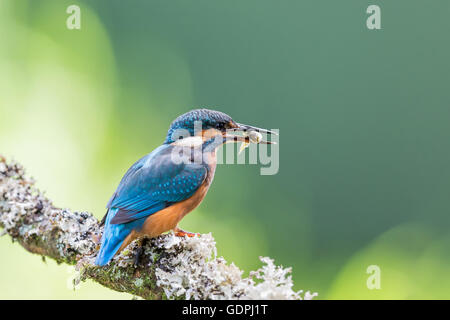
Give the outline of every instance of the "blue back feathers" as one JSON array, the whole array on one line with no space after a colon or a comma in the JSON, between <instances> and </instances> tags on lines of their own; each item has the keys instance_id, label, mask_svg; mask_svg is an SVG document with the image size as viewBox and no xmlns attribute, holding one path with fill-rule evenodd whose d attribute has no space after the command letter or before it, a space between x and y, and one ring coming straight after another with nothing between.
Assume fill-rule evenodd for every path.
<instances>
[{"instance_id":1,"label":"blue back feathers","mask_svg":"<svg viewBox=\"0 0 450 320\"><path fill-rule=\"evenodd\" d=\"M207 164L190 163L186 161L176 164L170 159L174 146L169 144L164 144L131 166L122 179L117 189L107 204L108 211L106 219L101 248L96 261L97 265L105 265L114 256L129 233L133 230L140 230L147 217L177 202L185 200L193 195L205 180L209 169Z\"/></svg>"}]
</instances>

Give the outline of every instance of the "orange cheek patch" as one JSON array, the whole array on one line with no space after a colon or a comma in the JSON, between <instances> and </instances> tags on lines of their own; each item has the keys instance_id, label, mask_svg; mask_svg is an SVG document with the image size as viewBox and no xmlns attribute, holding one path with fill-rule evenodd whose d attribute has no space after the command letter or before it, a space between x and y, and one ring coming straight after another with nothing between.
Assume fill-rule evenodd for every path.
<instances>
[{"instance_id":1,"label":"orange cheek patch","mask_svg":"<svg viewBox=\"0 0 450 320\"><path fill-rule=\"evenodd\" d=\"M212 129L202 130L202 137L204 141L209 140L214 138L218 135L222 136L222 132L216 129L210 128Z\"/></svg>"},{"instance_id":2,"label":"orange cheek patch","mask_svg":"<svg viewBox=\"0 0 450 320\"><path fill-rule=\"evenodd\" d=\"M239 127L234 121L230 121L228 124L229 128L239 128Z\"/></svg>"}]
</instances>

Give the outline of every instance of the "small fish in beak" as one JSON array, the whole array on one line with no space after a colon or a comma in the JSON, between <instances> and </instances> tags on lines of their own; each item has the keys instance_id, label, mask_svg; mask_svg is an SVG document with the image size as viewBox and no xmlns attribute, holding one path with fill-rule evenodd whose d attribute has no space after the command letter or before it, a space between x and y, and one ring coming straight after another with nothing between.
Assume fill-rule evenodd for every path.
<instances>
[{"instance_id":1,"label":"small fish in beak","mask_svg":"<svg viewBox=\"0 0 450 320\"><path fill-rule=\"evenodd\" d=\"M238 142L242 142L240 147L239 154L248 147L250 143L261 144L276 144L276 142L263 140L262 133L269 135L279 135L276 132L265 129L255 127L238 123L236 125L234 128L227 130L233 132L239 132L243 135L233 135L228 132L225 136L225 143L232 142L236 143Z\"/></svg>"},{"instance_id":2,"label":"small fish in beak","mask_svg":"<svg viewBox=\"0 0 450 320\"><path fill-rule=\"evenodd\" d=\"M248 142L244 141L242 143L239 150L239 154L247 148L250 144L250 142L253 143L257 144L261 142L262 140L262 134L256 131L244 131L243 134L244 136L248 136L249 137L249 141Z\"/></svg>"}]
</instances>

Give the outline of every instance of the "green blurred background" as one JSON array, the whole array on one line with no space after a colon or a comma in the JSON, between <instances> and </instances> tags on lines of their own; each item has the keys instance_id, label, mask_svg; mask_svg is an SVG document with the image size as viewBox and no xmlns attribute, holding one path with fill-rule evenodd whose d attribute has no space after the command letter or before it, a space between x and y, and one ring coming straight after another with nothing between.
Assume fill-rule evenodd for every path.
<instances>
[{"instance_id":1,"label":"green blurred background","mask_svg":"<svg viewBox=\"0 0 450 320\"><path fill-rule=\"evenodd\" d=\"M171 119L197 106L207 106L230 114L237 121L280 130L280 172L274 176L260 176L258 165L219 165L212 188L202 205L184 219L181 225L188 230L214 233L219 253L248 272L261 266L257 256L269 256L284 266L292 266L295 289L317 291L321 299L377 299L450 298L450 184L449 149L450 87L449 1L315 0L188 1L184 0L98 0L94 1L0 0L0 153L23 164L57 206L94 212L99 218L125 170L136 160L162 143ZM68 289L72 269L27 253L7 236L0 238L0 298L78 299L83 298L131 298L87 281L76 291ZM371 31L366 28L366 8L371 4L381 5L382 30ZM366 289L366 268L374 264L381 267L381 290ZM73 3L81 7L81 30L66 29L67 7Z\"/></svg>"}]
</instances>

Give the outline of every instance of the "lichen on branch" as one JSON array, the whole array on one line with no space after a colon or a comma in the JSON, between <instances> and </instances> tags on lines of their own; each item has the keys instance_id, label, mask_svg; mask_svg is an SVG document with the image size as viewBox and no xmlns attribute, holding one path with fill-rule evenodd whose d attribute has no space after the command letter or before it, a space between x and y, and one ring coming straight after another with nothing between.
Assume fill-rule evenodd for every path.
<instances>
[{"instance_id":1,"label":"lichen on branch","mask_svg":"<svg viewBox=\"0 0 450 320\"><path fill-rule=\"evenodd\" d=\"M180 238L171 233L162 235L147 242L138 266L134 264L134 258L140 241L134 241L105 267L93 265L99 245L98 240L101 236L102 230L94 216L87 212L80 212L57 208L34 185L34 180L26 176L22 166L14 162L8 162L0 155L0 225L3 234L8 234L30 252L55 259L59 263L74 264L79 272L78 281L90 279L116 291L129 293L147 299L310 299L318 294L295 292L292 288L291 269L275 266L272 259L260 257L264 265L256 271L250 272L249 277L242 277L243 272L232 263L228 265L223 257L218 257L214 239L210 233L191 238Z\"/></svg>"}]
</instances>

